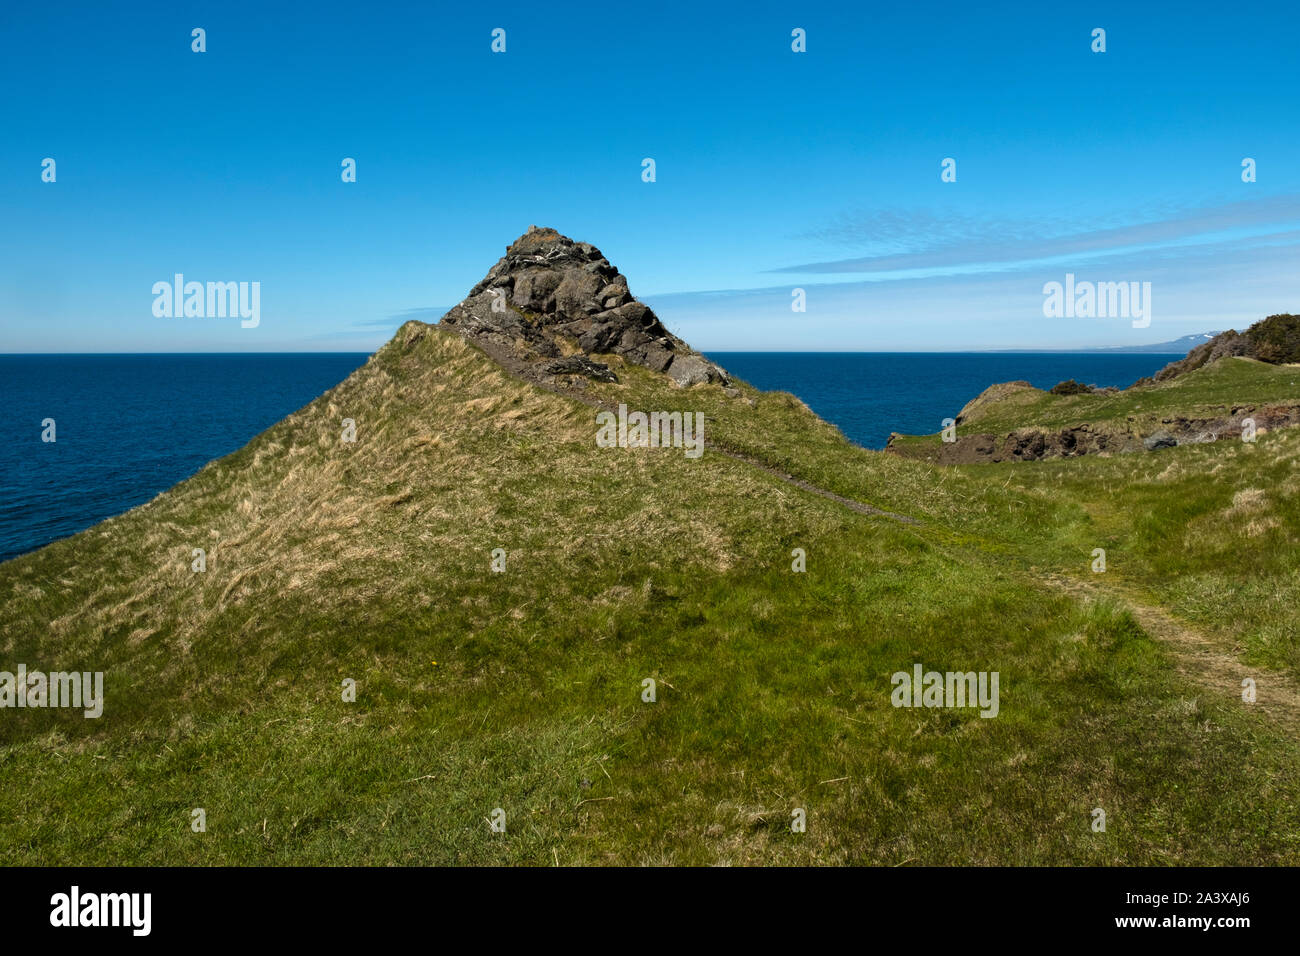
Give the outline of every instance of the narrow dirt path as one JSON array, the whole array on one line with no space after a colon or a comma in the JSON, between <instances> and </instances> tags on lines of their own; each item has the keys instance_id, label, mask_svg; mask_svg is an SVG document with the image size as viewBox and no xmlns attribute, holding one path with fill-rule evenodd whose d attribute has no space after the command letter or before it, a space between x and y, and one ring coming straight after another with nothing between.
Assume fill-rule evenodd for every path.
<instances>
[{"instance_id":1,"label":"narrow dirt path","mask_svg":"<svg viewBox=\"0 0 1300 956\"><path fill-rule=\"evenodd\" d=\"M821 496L861 514L887 518L904 524L919 525L920 521L911 517L890 512L838 494L784 472L763 462L757 458L707 438L704 443L705 448L760 470L801 490ZM580 393L542 384L542 387L604 411L617 412L617 407Z\"/></svg>"},{"instance_id":2,"label":"narrow dirt path","mask_svg":"<svg viewBox=\"0 0 1300 956\"><path fill-rule=\"evenodd\" d=\"M1194 686L1203 687L1214 699L1250 708L1293 733L1300 734L1300 685L1286 674L1245 664L1219 642L1189 626L1163 608L1149 602L1134 589L1114 582L1082 579L1053 574L1046 577L1049 584L1076 597L1109 597L1127 607L1144 631L1165 645L1173 654L1176 672ZM707 448L767 473L803 491L816 494L863 515L882 517L904 524L921 525L917 519L887 511L845 497L784 472L748 454L713 441L706 441ZM575 400L597 409L613 411L613 406L580 392L532 380L506 360L493 356L509 373L546 390ZM1249 705L1242 700L1242 682L1246 677L1255 680L1256 701Z\"/></svg>"},{"instance_id":3,"label":"narrow dirt path","mask_svg":"<svg viewBox=\"0 0 1300 956\"><path fill-rule=\"evenodd\" d=\"M911 517L890 512L843 496L783 472L751 456L711 441L706 440L705 445L710 449L763 471L805 491L825 497L859 513L887 518L910 525L919 525L920 521Z\"/></svg>"},{"instance_id":4,"label":"narrow dirt path","mask_svg":"<svg viewBox=\"0 0 1300 956\"><path fill-rule=\"evenodd\" d=\"M750 455L706 439L704 445L708 449L760 470L803 491L824 497L860 514L885 518L909 525L922 524L917 519L887 511L856 500L845 497L779 470ZM577 390L565 388L550 382L539 381L527 374L527 366L516 359L507 352L482 341L466 338L467 343L482 351L512 377L544 390L579 402L602 411L617 412L617 407Z\"/></svg>"},{"instance_id":5,"label":"narrow dirt path","mask_svg":"<svg viewBox=\"0 0 1300 956\"><path fill-rule=\"evenodd\" d=\"M1219 641L1209 637L1180 620L1163 608L1149 603L1131 588L1119 584L1049 574L1048 583L1077 597L1110 597L1129 609L1143 629L1173 652L1176 672L1192 683L1205 688L1215 699L1258 710L1276 723L1300 734L1300 687L1287 674L1243 663ZM1256 702L1248 705L1242 701L1242 680L1252 678L1256 683Z\"/></svg>"},{"instance_id":6,"label":"narrow dirt path","mask_svg":"<svg viewBox=\"0 0 1300 956\"><path fill-rule=\"evenodd\" d=\"M1176 672L1194 686L1202 687L1216 700L1252 708L1269 720L1300 736L1300 685L1286 674L1242 663L1228 648L1183 622L1163 608L1150 603L1134 589L1120 584L1051 574L1046 579L1049 584L1076 597L1115 599L1128 608L1144 631L1169 648L1173 655ZM856 512L912 525L921 525L917 519L886 511L835 493L773 467L752 456L713 441L706 441L707 448L767 473L803 491L822 496ZM510 363L493 356L509 373L539 387L601 410L616 410L592 396L528 378ZM1242 700L1242 682L1246 677L1255 680L1256 701L1249 705Z\"/></svg>"}]
</instances>

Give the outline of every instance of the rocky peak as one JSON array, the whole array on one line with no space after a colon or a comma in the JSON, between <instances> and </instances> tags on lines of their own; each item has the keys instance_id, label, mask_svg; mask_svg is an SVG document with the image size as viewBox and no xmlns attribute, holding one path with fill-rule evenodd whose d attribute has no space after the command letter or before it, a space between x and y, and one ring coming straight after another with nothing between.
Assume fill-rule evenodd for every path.
<instances>
[{"instance_id":1,"label":"rocky peak","mask_svg":"<svg viewBox=\"0 0 1300 956\"><path fill-rule=\"evenodd\" d=\"M591 244L571 240L552 229L533 227L508 246L504 255L463 301L445 314L440 323L458 331L507 366L536 381L595 379L617 382L615 371L598 357L617 354L626 361L665 374L682 387L705 382L729 383L726 373L667 331L653 311L631 295L626 278Z\"/></svg>"}]
</instances>

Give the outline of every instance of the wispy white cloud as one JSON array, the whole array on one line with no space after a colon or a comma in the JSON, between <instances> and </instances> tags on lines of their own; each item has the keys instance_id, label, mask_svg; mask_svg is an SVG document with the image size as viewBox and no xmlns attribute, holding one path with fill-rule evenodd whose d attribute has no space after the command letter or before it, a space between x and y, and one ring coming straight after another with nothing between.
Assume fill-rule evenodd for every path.
<instances>
[{"instance_id":1,"label":"wispy white cloud","mask_svg":"<svg viewBox=\"0 0 1300 956\"><path fill-rule=\"evenodd\" d=\"M354 323L358 326L375 327L389 327L396 328L406 321L415 320L430 323L436 322L449 310L450 306L432 306L411 308L399 311L383 318L362 322Z\"/></svg>"},{"instance_id":2,"label":"wispy white cloud","mask_svg":"<svg viewBox=\"0 0 1300 956\"><path fill-rule=\"evenodd\" d=\"M802 284L807 294L807 312L792 313L791 284L755 289L653 296L648 301L667 325L704 350L736 348L736 324L743 324L746 340L772 350L844 350L883 351L1091 347L1151 343L1211 329L1243 328L1272 312L1300 312L1300 231L1279 231L1247 241L1208 242L1178 249L1121 250L1074 267L1044 260L967 273ZM1140 281L1152 283L1152 326L1134 330L1126 319L1048 319L1043 316L1043 283L1061 280L1067 270L1092 281Z\"/></svg>"},{"instance_id":3,"label":"wispy white cloud","mask_svg":"<svg viewBox=\"0 0 1300 956\"><path fill-rule=\"evenodd\" d=\"M1192 208L1166 207L1167 216L1100 228L1079 229L1079 221L1067 218L1024 220L993 219L918 211L884 210L845 217L807 236L825 241L870 242L901 251L878 251L865 256L808 262L779 268L771 272L804 274L891 273L999 267L1076 256L1080 261L1130 250L1189 247L1234 233L1248 240L1252 231L1284 224L1300 224L1300 195L1293 194Z\"/></svg>"}]
</instances>

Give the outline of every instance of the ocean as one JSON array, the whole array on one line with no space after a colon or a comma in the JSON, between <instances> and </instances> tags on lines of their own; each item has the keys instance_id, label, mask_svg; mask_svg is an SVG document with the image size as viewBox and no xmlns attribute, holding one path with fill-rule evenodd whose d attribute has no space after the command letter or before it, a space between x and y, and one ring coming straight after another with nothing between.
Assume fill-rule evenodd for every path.
<instances>
[{"instance_id":1,"label":"ocean","mask_svg":"<svg viewBox=\"0 0 1300 956\"><path fill-rule=\"evenodd\" d=\"M141 504L235 449L345 378L368 358L366 353L315 353L307 354L109 355L0 355L0 560L15 557ZM790 391L860 445L882 448L890 432L931 433L989 384L1021 378L1045 389L1069 377L1089 384L1124 386L1157 370L1177 356L1154 354L763 353L713 352L708 356L731 373L760 388ZM56 442L42 442L43 420L53 418Z\"/></svg>"},{"instance_id":2,"label":"ocean","mask_svg":"<svg viewBox=\"0 0 1300 956\"><path fill-rule=\"evenodd\" d=\"M0 355L0 500L0 561L28 551L143 503L201 469L208 462L239 449L253 437L341 381L367 360L368 354L279 354L87 355ZM43 419L55 419L55 443L42 442Z\"/></svg>"},{"instance_id":3,"label":"ocean","mask_svg":"<svg viewBox=\"0 0 1300 956\"><path fill-rule=\"evenodd\" d=\"M930 434L939 432L944 418L955 417L964 405L992 384L1023 379L1044 390L1070 378L1088 385L1126 387L1166 366L1183 354L1139 353L773 353L709 352L708 357L732 374L763 390L784 390L799 396L818 415L838 426L848 439L869 448L884 448L891 431L907 434Z\"/></svg>"}]
</instances>

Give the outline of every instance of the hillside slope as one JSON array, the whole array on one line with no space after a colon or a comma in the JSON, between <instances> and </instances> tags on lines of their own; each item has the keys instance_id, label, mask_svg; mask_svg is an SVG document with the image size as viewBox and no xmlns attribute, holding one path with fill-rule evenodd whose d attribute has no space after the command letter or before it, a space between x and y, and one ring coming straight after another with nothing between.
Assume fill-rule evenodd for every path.
<instances>
[{"instance_id":1,"label":"hillside slope","mask_svg":"<svg viewBox=\"0 0 1300 956\"><path fill-rule=\"evenodd\" d=\"M1230 356L1240 356L1271 364L1292 364L1300 362L1300 316L1291 314L1274 314L1254 323L1243 334L1231 329L1220 333L1191 349L1184 358L1167 365L1151 378L1139 380L1138 385L1167 381Z\"/></svg>"},{"instance_id":2,"label":"hillside slope","mask_svg":"<svg viewBox=\"0 0 1300 956\"><path fill-rule=\"evenodd\" d=\"M996 482L854 447L796 399L722 378L687 386L622 352L583 354L614 374L533 380L493 359L454 327L409 323L347 381L151 503L0 567L0 654L31 669L104 671L104 716L50 709L0 710L0 860L7 864L846 863L1294 863L1300 860L1300 766L1291 726L1273 710L1242 705L1237 674L1207 676L1178 668L1178 650L1144 629L1120 596L1085 597L1060 587L1054 575L1078 575L1100 532L1125 556L1127 518L1094 510L1088 476L1079 494ZM598 447L596 410L622 403L636 409L704 413L706 449L697 459L676 448ZM891 706L891 674L926 669L1000 673L999 712ZM1285 642L1250 651L1263 688L1288 687ZM1273 435L1260 442L1272 468L1295 460L1295 444ZM1142 589L1155 555L1133 553L1130 585ZM1296 515L1287 511L1268 532L1294 542ZM1210 603L1201 624L1212 641L1224 616ZM191 571L193 548L206 549L207 571ZM882 508L911 522L848 507L846 501ZM1107 809L1106 832L1091 829L1095 807ZM206 833L192 830L195 809L205 810ZM344 701L344 680L356 680L356 702ZM790 829L802 809L807 832Z\"/></svg>"}]
</instances>

